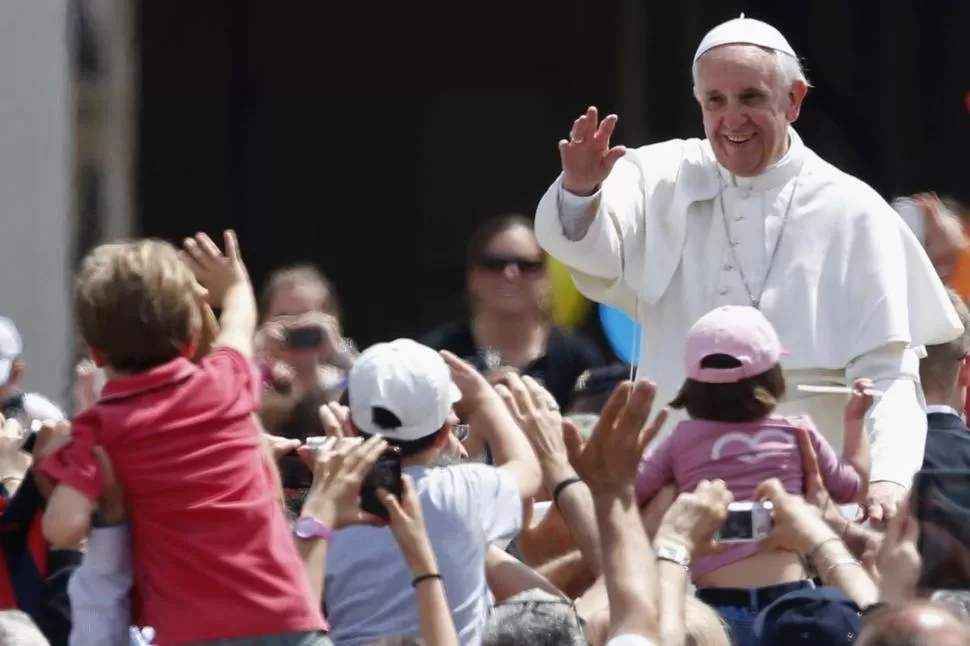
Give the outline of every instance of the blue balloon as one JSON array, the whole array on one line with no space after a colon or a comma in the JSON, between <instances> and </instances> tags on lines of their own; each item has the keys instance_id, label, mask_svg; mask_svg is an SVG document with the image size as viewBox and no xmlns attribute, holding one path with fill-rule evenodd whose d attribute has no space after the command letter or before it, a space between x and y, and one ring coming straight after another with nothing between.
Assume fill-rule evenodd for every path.
<instances>
[{"instance_id":1,"label":"blue balloon","mask_svg":"<svg viewBox=\"0 0 970 646\"><path fill-rule=\"evenodd\" d=\"M624 312L607 304L599 304L599 315L602 328L610 344L613 351L620 360L629 364L634 364L638 363L641 343L642 327Z\"/></svg>"}]
</instances>

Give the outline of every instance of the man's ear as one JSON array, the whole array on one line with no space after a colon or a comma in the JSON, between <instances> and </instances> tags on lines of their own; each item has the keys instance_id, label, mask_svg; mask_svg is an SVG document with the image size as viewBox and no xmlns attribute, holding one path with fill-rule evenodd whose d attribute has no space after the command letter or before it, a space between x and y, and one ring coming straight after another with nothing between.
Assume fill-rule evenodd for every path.
<instances>
[{"instance_id":1,"label":"man's ear","mask_svg":"<svg viewBox=\"0 0 970 646\"><path fill-rule=\"evenodd\" d=\"M806 82L801 80L796 80L793 84L789 93L789 105L786 113L786 117L789 123L794 123L798 120L803 102L808 92L808 86Z\"/></svg>"},{"instance_id":2,"label":"man's ear","mask_svg":"<svg viewBox=\"0 0 970 646\"><path fill-rule=\"evenodd\" d=\"M963 388L970 388L970 355L966 355L961 361L958 376L958 383Z\"/></svg>"},{"instance_id":3,"label":"man's ear","mask_svg":"<svg viewBox=\"0 0 970 646\"><path fill-rule=\"evenodd\" d=\"M451 433L451 425L446 422L438 432L433 444L434 448L441 449L445 447Z\"/></svg>"}]
</instances>

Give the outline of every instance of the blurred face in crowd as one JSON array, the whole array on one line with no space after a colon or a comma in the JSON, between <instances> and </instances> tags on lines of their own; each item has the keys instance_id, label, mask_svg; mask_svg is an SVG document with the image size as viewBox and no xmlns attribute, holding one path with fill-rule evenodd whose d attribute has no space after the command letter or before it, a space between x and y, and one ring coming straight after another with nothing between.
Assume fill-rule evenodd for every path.
<instances>
[{"instance_id":1,"label":"blurred face in crowd","mask_svg":"<svg viewBox=\"0 0 970 646\"><path fill-rule=\"evenodd\" d=\"M330 295L326 287L314 281L297 281L280 285L276 289L267 303L266 320L271 320L281 317L291 317L318 311L327 312Z\"/></svg>"},{"instance_id":2,"label":"blurred face in crowd","mask_svg":"<svg viewBox=\"0 0 970 646\"><path fill-rule=\"evenodd\" d=\"M797 119L808 86L802 80L786 83L777 67L774 54L757 47L746 45L728 45L713 49L702 56L695 67L695 97L701 106L705 132L719 163L735 175L745 177L756 176L782 158L787 149L788 125Z\"/></svg>"},{"instance_id":3,"label":"blurred face in crowd","mask_svg":"<svg viewBox=\"0 0 970 646\"><path fill-rule=\"evenodd\" d=\"M469 291L480 309L505 314L530 314L543 310L547 298L548 280L541 250L532 232L527 228L516 226L496 234L485 246L469 273Z\"/></svg>"}]
</instances>

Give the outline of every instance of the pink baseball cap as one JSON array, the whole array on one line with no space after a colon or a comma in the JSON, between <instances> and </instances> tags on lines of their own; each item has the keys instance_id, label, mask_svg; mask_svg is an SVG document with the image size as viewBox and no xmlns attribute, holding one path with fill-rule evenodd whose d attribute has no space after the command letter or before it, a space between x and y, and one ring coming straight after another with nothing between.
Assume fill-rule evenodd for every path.
<instances>
[{"instance_id":1,"label":"pink baseball cap","mask_svg":"<svg viewBox=\"0 0 970 646\"><path fill-rule=\"evenodd\" d=\"M780 358L788 353L783 347L773 326L758 309L746 306L722 306L707 313L696 322L688 332L685 353L685 370L688 378L705 383L732 383L767 372L777 364ZM703 359L716 354L728 355L738 360L742 365L734 368L706 368L701 366Z\"/></svg>"}]
</instances>

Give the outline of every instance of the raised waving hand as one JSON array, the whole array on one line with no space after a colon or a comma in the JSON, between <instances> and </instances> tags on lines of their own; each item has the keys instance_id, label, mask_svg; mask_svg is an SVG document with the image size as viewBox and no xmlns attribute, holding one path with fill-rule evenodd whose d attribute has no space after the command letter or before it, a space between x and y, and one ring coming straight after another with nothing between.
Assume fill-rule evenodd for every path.
<instances>
[{"instance_id":1,"label":"raised waving hand","mask_svg":"<svg viewBox=\"0 0 970 646\"><path fill-rule=\"evenodd\" d=\"M597 108L592 106L574 122L569 139L564 139L559 142L559 148L563 171L563 188L576 195L589 195L595 192L610 173L614 165L626 152L625 146L610 146L610 140L617 122L617 115L611 114L600 120Z\"/></svg>"}]
</instances>

